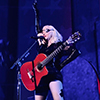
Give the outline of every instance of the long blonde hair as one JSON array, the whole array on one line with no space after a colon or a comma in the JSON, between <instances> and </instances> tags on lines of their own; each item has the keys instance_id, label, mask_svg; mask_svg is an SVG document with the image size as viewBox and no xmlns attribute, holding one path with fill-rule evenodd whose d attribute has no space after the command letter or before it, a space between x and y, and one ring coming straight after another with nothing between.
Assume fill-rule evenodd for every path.
<instances>
[{"instance_id":1,"label":"long blonde hair","mask_svg":"<svg viewBox=\"0 0 100 100\"><path fill-rule=\"evenodd\" d=\"M52 45L52 43L55 43L62 42L63 40L63 38L61 34L51 25L45 25L44 28L45 26L49 28L47 29L54 30L52 32L52 36L50 40Z\"/></svg>"}]
</instances>

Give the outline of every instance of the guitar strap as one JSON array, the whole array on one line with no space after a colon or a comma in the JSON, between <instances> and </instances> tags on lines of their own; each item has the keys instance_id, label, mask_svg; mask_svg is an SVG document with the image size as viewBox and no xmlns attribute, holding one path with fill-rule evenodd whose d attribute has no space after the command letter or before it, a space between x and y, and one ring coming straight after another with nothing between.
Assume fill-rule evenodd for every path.
<instances>
[{"instance_id":1,"label":"guitar strap","mask_svg":"<svg viewBox=\"0 0 100 100\"><path fill-rule=\"evenodd\" d=\"M32 61L33 71L32 69L34 76L32 77L34 77L35 89L37 88L36 81L35 73L34 69L35 71L34 65L34 61Z\"/></svg>"},{"instance_id":2,"label":"guitar strap","mask_svg":"<svg viewBox=\"0 0 100 100\"><path fill-rule=\"evenodd\" d=\"M79 51L75 49L74 49L70 55L60 64L60 69L58 70L61 70L64 66L72 61L80 55Z\"/></svg>"}]
</instances>

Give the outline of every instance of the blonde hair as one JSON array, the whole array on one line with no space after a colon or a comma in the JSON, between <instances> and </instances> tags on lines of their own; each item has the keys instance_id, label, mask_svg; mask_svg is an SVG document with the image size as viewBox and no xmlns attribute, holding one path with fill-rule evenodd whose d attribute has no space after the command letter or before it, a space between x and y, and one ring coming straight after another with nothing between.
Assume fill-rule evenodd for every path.
<instances>
[{"instance_id":1,"label":"blonde hair","mask_svg":"<svg viewBox=\"0 0 100 100\"><path fill-rule=\"evenodd\" d=\"M52 44L53 43L56 43L64 41L63 40L63 38L61 34L51 25L47 25L43 26L46 27L51 30L52 30L51 33L52 31L52 36L50 40Z\"/></svg>"}]
</instances>

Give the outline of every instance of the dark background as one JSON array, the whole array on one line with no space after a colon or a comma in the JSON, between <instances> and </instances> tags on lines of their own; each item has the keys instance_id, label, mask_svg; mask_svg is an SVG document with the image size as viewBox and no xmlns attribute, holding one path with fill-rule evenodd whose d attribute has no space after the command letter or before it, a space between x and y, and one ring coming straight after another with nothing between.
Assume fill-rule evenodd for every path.
<instances>
[{"instance_id":1,"label":"dark background","mask_svg":"<svg viewBox=\"0 0 100 100\"><path fill-rule=\"evenodd\" d=\"M30 38L32 36L36 36L35 27L35 14L32 5L34 2L34 0L0 0L0 100L17 100L17 89L16 91L17 85L17 72L18 66L16 66L12 69L10 69L14 62L23 55L28 48L36 41ZM100 0L38 0L37 3L37 7L39 12L39 16L41 21L41 27L48 24L52 25L63 35L64 39L64 40L68 38L68 36L77 31L79 31L82 35L82 37L80 41L76 44L77 48L82 52L81 57L82 57L90 62L94 65L94 69L95 69L97 73L100 73L100 21ZM20 97L21 95L21 100L32 100L33 97L34 99L34 92L32 92L28 91L21 83L21 92ZM37 54L36 48L36 44L31 50L29 56L22 61L21 62L23 63L27 61L34 60ZM66 96L66 100L68 100L67 98L71 98L69 100L83 100L79 98L75 99L74 95L73 94L73 98L67 97L68 93ZM64 71L64 69L63 68L64 73L69 73L68 71ZM51 100L51 96L49 94L49 99ZM63 74L64 77L66 81L66 79L65 75ZM95 79L92 81L96 81ZM96 93L96 97L98 97L97 95ZM84 99L84 95L80 95L83 96ZM88 81L87 77L86 80ZM68 92L68 90L65 91ZM89 97L88 95L87 98ZM97 100L99 99L94 99Z\"/></svg>"}]
</instances>

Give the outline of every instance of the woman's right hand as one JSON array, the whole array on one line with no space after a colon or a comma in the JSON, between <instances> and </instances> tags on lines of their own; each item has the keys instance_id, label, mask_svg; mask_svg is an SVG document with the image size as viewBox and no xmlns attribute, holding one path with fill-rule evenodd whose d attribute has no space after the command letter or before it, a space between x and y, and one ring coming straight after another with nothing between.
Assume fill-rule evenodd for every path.
<instances>
[{"instance_id":1,"label":"woman's right hand","mask_svg":"<svg viewBox=\"0 0 100 100\"><path fill-rule=\"evenodd\" d=\"M47 42L43 39L38 39L38 41L39 45L44 44ZM38 33L37 36L38 37L43 36L43 34L42 33Z\"/></svg>"}]
</instances>

